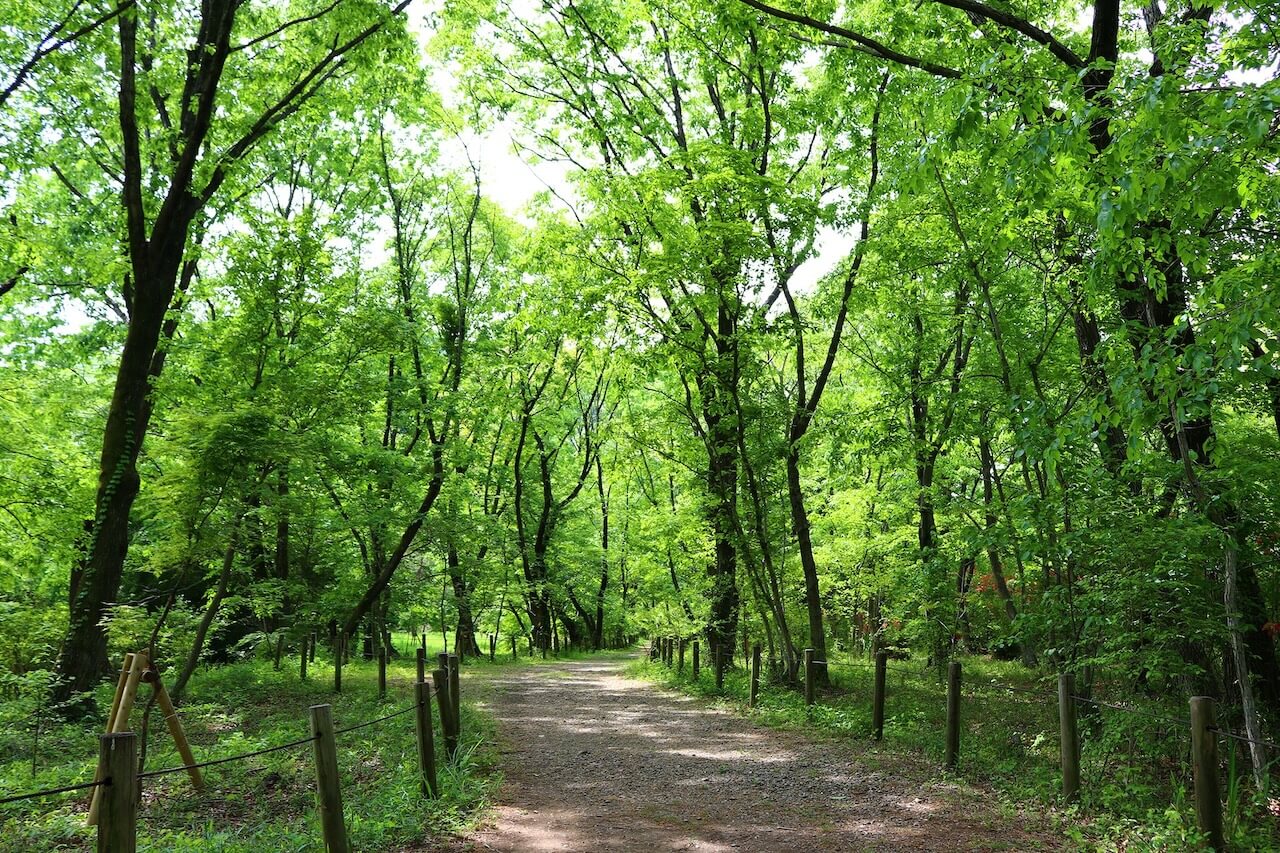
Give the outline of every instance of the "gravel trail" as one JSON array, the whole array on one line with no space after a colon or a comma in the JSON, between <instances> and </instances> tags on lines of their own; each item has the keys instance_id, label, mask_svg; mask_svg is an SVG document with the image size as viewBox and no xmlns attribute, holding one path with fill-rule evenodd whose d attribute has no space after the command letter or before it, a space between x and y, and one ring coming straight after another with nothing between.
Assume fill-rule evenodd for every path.
<instances>
[{"instance_id":1,"label":"gravel trail","mask_svg":"<svg viewBox=\"0 0 1280 853\"><path fill-rule=\"evenodd\" d=\"M599 658L546 665L479 671L469 677L467 689L498 720L499 762L505 778L489 823L461 842L460 850L535 853L542 851L635 851L770 851L946 851L1062 849L1061 842L998 813L976 789L945 781L922 758L866 751L855 756L856 742L822 741L759 727L732 713L624 676L624 659Z\"/></svg>"}]
</instances>

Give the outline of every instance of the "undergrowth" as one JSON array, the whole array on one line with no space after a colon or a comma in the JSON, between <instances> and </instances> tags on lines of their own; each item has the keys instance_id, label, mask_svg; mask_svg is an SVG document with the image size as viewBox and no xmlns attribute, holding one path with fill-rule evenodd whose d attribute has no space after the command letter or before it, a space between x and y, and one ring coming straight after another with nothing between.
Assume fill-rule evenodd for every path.
<instances>
[{"instance_id":1,"label":"undergrowth","mask_svg":"<svg viewBox=\"0 0 1280 853\"><path fill-rule=\"evenodd\" d=\"M462 739L457 765L445 763L438 714L433 714L441 797L429 800L419 795L413 713L336 736L347 827L353 848L362 851L398 850L452 834L474 822L497 784L491 721L469 705L463 676ZM196 793L184 771L145 780L138 815L139 851L220 851L246 853L323 850L316 807L315 774L311 743L298 747L203 769L206 791ZM254 660L205 669L194 675L179 711L198 762L245 753L309 737L309 705L331 703L336 730L377 718L412 705L416 663L411 653L388 663L387 698L377 699L377 665L355 660L343 668L343 693L333 693L333 666L317 658L303 682L296 661L277 673L270 661ZM11 725L0 732L0 797L87 781L93 777L102 719L78 722ZM94 830L86 828L87 791L0 805L0 850L27 853L94 849ZM146 771L183 765L157 708L150 716ZM150 690L143 685L132 719L137 727ZM114 685L103 685L98 707L108 707ZM17 710L0 702L0 718Z\"/></svg>"}]
</instances>

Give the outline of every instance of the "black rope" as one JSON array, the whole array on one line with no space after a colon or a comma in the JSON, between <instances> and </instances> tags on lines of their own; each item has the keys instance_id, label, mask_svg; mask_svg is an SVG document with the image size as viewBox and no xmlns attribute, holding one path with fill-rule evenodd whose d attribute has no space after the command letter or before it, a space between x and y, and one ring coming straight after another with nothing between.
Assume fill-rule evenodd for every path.
<instances>
[{"instance_id":1,"label":"black rope","mask_svg":"<svg viewBox=\"0 0 1280 853\"><path fill-rule=\"evenodd\" d=\"M91 788L111 784L111 776L106 779L40 791L19 795L0 798L0 804L4 804L46 796Z\"/></svg>"},{"instance_id":2,"label":"black rope","mask_svg":"<svg viewBox=\"0 0 1280 853\"><path fill-rule=\"evenodd\" d=\"M1275 750L1280 750L1280 745L1267 741L1255 740L1243 735L1215 726L1207 728L1210 731L1215 732L1232 739L1243 742L1263 746Z\"/></svg>"},{"instance_id":3,"label":"black rope","mask_svg":"<svg viewBox=\"0 0 1280 853\"><path fill-rule=\"evenodd\" d=\"M138 774L138 779L145 779L183 771L222 764L254 757L291 748L310 743L318 739L318 736L314 735L306 738L252 752L193 764L177 766Z\"/></svg>"},{"instance_id":4,"label":"black rope","mask_svg":"<svg viewBox=\"0 0 1280 853\"><path fill-rule=\"evenodd\" d=\"M378 724L410 712L416 710L419 706L418 702L404 709L392 713L385 716L357 724L344 728L335 730L335 734L342 734Z\"/></svg>"},{"instance_id":5,"label":"black rope","mask_svg":"<svg viewBox=\"0 0 1280 853\"><path fill-rule=\"evenodd\" d=\"M1104 702L1072 694L1070 698L1082 702L1152 719L1159 721L1190 728L1191 723L1189 719L1169 717L1128 707Z\"/></svg>"}]
</instances>

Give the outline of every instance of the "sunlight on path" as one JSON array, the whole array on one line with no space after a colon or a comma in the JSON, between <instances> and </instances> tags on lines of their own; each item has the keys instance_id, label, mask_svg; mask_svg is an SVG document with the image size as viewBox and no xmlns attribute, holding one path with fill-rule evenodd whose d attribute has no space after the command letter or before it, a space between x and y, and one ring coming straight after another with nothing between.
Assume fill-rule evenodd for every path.
<instances>
[{"instance_id":1,"label":"sunlight on path","mask_svg":"<svg viewBox=\"0 0 1280 853\"><path fill-rule=\"evenodd\" d=\"M703 707L690 698L661 691L650 684L623 678L618 660L592 660L478 673L472 684L498 722L504 783L490 825L467 840L476 851L707 851L942 851L1054 849L1056 844L1003 821L982 806L977 793L922 779L919 766L890 774L859 766L839 747L756 727L731 713Z\"/></svg>"}]
</instances>

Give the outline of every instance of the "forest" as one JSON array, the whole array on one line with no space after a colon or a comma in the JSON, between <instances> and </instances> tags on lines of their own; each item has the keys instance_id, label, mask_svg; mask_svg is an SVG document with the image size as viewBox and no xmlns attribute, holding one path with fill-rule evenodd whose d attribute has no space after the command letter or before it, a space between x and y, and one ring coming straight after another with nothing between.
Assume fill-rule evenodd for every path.
<instances>
[{"instance_id":1,"label":"forest","mask_svg":"<svg viewBox=\"0 0 1280 853\"><path fill-rule=\"evenodd\" d=\"M352 644L354 672L379 655L410 671L414 644L473 658L560 656L648 644L652 637L698 639L716 675L743 673L758 642L774 687L799 690L808 648L818 691L841 692L838 664L890 652L939 685L949 661L964 659L1025 687L1071 674L1082 697L1184 718L1191 696L1213 697L1224 729L1239 850L1276 844L1280 674L1280 3L1201 0L844 0L35 0L0 0L0 727L0 793L68 783L91 771L120 659L144 648L191 719L301 686L290 662L320 638L310 689L326 690ZM1134 776L1099 756L1110 832L1145 838L1195 820L1186 801L1169 806L1180 747L1123 715L1091 719L1094 743L1128 743ZM83 814L0 805L0 830L44 850ZM479 764L453 781L462 812L489 796Z\"/></svg>"}]
</instances>

